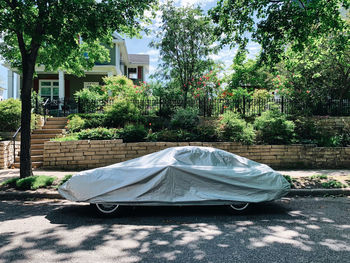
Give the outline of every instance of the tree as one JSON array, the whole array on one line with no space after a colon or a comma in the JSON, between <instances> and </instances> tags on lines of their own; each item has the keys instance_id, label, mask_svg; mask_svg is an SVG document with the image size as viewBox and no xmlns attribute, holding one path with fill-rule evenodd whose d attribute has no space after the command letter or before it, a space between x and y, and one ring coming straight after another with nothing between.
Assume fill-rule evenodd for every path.
<instances>
[{"instance_id":1,"label":"tree","mask_svg":"<svg viewBox=\"0 0 350 263\"><path fill-rule=\"evenodd\" d=\"M239 45L241 49L246 47L249 37L254 41L258 42L262 47L261 59L273 63L280 60L280 56L284 51L286 47L290 47L294 50L302 50L307 46L312 45L314 38L323 35L327 35L339 31L349 32L349 27L342 18L341 13L342 10L348 10L350 4L350 0L241 0L219 0L217 6L210 10L210 14L214 22L218 24L216 32L221 39L221 44ZM338 42L346 42L349 37L349 33L342 35L338 35Z\"/></svg>"},{"instance_id":2,"label":"tree","mask_svg":"<svg viewBox=\"0 0 350 263\"><path fill-rule=\"evenodd\" d=\"M21 134L20 177L26 177L32 175L30 152L30 129L31 107L31 96L33 77L35 73L35 66L40 64L45 66L46 70L64 69L75 73L82 74L83 70L91 68L96 60L103 61L107 60L107 49L99 44L110 40L112 32L116 30L123 33L135 34L141 28L139 19L143 14L144 10L150 8L153 0L104 0L100 1L88 0L33 0L29 1L17 0L2 0L0 4L0 30L3 41L0 48L0 52L7 62L22 71L23 80L21 90L22 107L21 116ZM79 36L83 39L83 44L78 43Z\"/></svg>"},{"instance_id":3,"label":"tree","mask_svg":"<svg viewBox=\"0 0 350 263\"><path fill-rule=\"evenodd\" d=\"M156 39L149 45L160 50L160 58L162 62L159 67L161 75L166 79L171 79L171 83L179 85L182 91L184 100L184 107L187 107L187 97L189 92L193 87L193 83L198 81L203 74L214 62L207 56L217 52L217 47L213 45L215 40L213 32L214 28L209 18L205 16L200 8L188 7L175 7L172 1L169 1L160 7L162 14L162 24L159 31L156 35Z\"/></svg>"},{"instance_id":4,"label":"tree","mask_svg":"<svg viewBox=\"0 0 350 263\"><path fill-rule=\"evenodd\" d=\"M225 90L231 91L240 88L245 88L249 91L252 91L257 88L269 90L272 87L271 82L272 75L267 67L259 63L258 59L250 59L246 60L246 52L241 52L236 55L231 66L232 74L226 76L224 81L229 85Z\"/></svg>"}]
</instances>

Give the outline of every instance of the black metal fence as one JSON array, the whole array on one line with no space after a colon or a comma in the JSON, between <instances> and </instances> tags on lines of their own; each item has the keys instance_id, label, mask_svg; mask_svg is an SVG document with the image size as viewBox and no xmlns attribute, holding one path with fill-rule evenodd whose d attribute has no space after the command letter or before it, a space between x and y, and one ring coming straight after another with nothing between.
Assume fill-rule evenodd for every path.
<instances>
[{"instance_id":1,"label":"black metal fence","mask_svg":"<svg viewBox=\"0 0 350 263\"><path fill-rule=\"evenodd\" d=\"M243 98L238 100L214 98L214 99L207 98L189 99L186 106L197 108L199 111L199 115L204 117L217 116L228 110L241 114L243 116L257 116L271 107L271 102L279 107L280 111L286 114L297 114L304 113L312 115L350 116L350 99L331 99L315 104L305 101L295 101L282 97L279 99L261 99ZM40 113L44 112L48 115L57 116L66 116L73 113L83 113L102 112L105 106L113 103L110 101L77 101L73 99L60 99L58 100L50 100L44 107L41 103L36 103L35 112ZM145 115L149 115L161 111L173 111L176 107L180 107L184 105L184 100L153 98L149 99L133 100L130 101Z\"/></svg>"}]
</instances>

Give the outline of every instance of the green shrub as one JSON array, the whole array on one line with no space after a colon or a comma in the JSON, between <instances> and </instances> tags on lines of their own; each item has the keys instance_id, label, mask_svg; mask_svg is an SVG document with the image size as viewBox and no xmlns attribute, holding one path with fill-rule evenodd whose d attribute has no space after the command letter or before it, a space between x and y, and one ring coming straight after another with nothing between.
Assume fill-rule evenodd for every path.
<instances>
[{"instance_id":1,"label":"green shrub","mask_svg":"<svg viewBox=\"0 0 350 263\"><path fill-rule=\"evenodd\" d=\"M16 189L21 190L34 190L39 188L43 188L52 185L52 184L56 178L57 177L53 177L42 175L40 176L30 176L25 178L19 179L16 182Z\"/></svg>"},{"instance_id":2,"label":"green shrub","mask_svg":"<svg viewBox=\"0 0 350 263\"><path fill-rule=\"evenodd\" d=\"M291 187L292 188L294 188L293 179L292 180L291 176L287 175L283 175L283 177L287 180Z\"/></svg>"},{"instance_id":3,"label":"green shrub","mask_svg":"<svg viewBox=\"0 0 350 263\"><path fill-rule=\"evenodd\" d=\"M139 142L144 140L147 135L147 132L144 126L142 125L126 125L121 131L120 137L122 138L124 142Z\"/></svg>"},{"instance_id":4,"label":"green shrub","mask_svg":"<svg viewBox=\"0 0 350 263\"><path fill-rule=\"evenodd\" d=\"M183 108L178 108L176 111L173 115L170 122L170 127L173 129L182 129L190 131L194 130L198 125L199 124L198 109L189 107L185 109Z\"/></svg>"},{"instance_id":5,"label":"green shrub","mask_svg":"<svg viewBox=\"0 0 350 263\"><path fill-rule=\"evenodd\" d=\"M95 112L100 109L105 104L104 99L102 95L93 89L85 88L84 89L77 91L74 95L76 102L78 103L79 111L82 112L86 113Z\"/></svg>"},{"instance_id":6,"label":"green shrub","mask_svg":"<svg viewBox=\"0 0 350 263\"><path fill-rule=\"evenodd\" d=\"M89 129L83 130L77 133L76 134L78 140L106 140L119 139L120 137L120 131L117 129L111 129L105 128L99 127L101 128Z\"/></svg>"},{"instance_id":7,"label":"green shrub","mask_svg":"<svg viewBox=\"0 0 350 263\"><path fill-rule=\"evenodd\" d=\"M75 132L79 131L84 128L85 124L85 120L78 116L73 116L69 121L68 119L67 128L69 131L70 132Z\"/></svg>"},{"instance_id":8,"label":"green shrub","mask_svg":"<svg viewBox=\"0 0 350 263\"><path fill-rule=\"evenodd\" d=\"M334 180L330 180L321 184L323 188L343 188L347 186L338 181Z\"/></svg>"},{"instance_id":9,"label":"green shrub","mask_svg":"<svg viewBox=\"0 0 350 263\"><path fill-rule=\"evenodd\" d=\"M262 115L255 120L254 125L257 131L257 141L262 143L273 144L288 144L292 142L294 138L294 130L295 126L293 122L287 120L285 114L281 113L276 105L270 104L270 109L262 113Z\"/></svg>"},{"instance_id":10,"label":"green shrub","mask_svg":"<svg viewBox=\"0 0 350 263\"><path fill-rule=\"evenodd\" d=\"M197 126L195 131L196 135L196 141L211 142L218 141L218 133L216 127L215 127L211 125L199 125L201 126Z\"/></svg>"},{"instance_id":11,"label":"green shrub","mask_svg":"<svg viewBox=\"0 0 350 263\"><path fill-rule=\"evenodd\" d=\"M68 119L71 120L74 116L78 116L84 120L84 127L81 129L87 129L92 128L103 127L105 124L106 113L80 113L78 114L72 114L68 116Z\"/></svg>"},{"instance_id":12,"label":"green shrub","mask_svg":"<svg viewBox=\"0 0 350 263\"><path fill-rule=\"evenodd\" d=\"M228 111L221 115L219 119L219 124L218 131L220 139L227 141L240 142L244 144L253 144L255 137L255 133L252 125L247 123L237 114L230 111Z\"/></svg>"},{"instance_id":13,"label":"green shrub","mask_svg":"<svg viewBox=\"0 0 350 263\"><path fill-rule=\"evenodd\" d=\"M75 141L79 140L77 134L75 133L70 133L72 134L63 135L63 136L61 135L58 137L51 139L50 141L62 142L67 141Z\"/></svg>"},{"instance_id":14,"label":"green shrub","mask_svg":"<svg viewBox=\"0 0 350 263\"><path fill-rule=\"evenodd\" d=\"M157 132L153 133L146 138L150 141L155 141L174 142L186 142L195 141L197 137L197 135L189 131L183 130L182 129L178 130L170 130L164 129L164 130Z\"/></svg>"},{"instance_id":15,"label":"green shrub","mask_svg":"<svg viewBox=\"0 0 350 263\"><path fill-rule=\"evenodd\" d=\"M0 131L15 131L19 128L21 121L21 104L20 100L16 100L16 99L11 98L3 101L0 101Z\"/></svg>"},{"instance_id":16,"label":"green shrub","mask_svg":"<svg viewBox=\"0 0 350 263\"><path fill-rule=\"evenodd\" d=\"M125 124L130 123L134 123L139 122L141 118L139 110L136 108L134 104L129 101L128 101L120 99L114 102L111 106L106 107L106 116L105 123L107 127L123 127Z\"/></svg>"}]
</instances>

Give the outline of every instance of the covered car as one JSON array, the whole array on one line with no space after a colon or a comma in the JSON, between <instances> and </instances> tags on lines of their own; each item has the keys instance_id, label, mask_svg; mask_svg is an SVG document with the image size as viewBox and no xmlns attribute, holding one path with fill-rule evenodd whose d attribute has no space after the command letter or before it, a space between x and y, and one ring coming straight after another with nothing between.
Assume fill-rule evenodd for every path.
<instances>
[{"instance_id":1,"label":"covered car","mask_svg":"<svg viewBox=\"0 0 350 263\"><path fill-rule=\"evenodd\" d=\"M137 158L105 167L84 171L75 175L58 189L60 194L68 200L96 204L98 209L102 212L112 213L121 205L230 205L234 208L242 209L246 207L248 203L256 203L278 199L287 194L291 186L284 177L266 165L239 156L222 150L209 147L202 147L188 146L186 147L173 147ZM238 203L244 206L234 206Z\"/></svg>"}]
</instances>

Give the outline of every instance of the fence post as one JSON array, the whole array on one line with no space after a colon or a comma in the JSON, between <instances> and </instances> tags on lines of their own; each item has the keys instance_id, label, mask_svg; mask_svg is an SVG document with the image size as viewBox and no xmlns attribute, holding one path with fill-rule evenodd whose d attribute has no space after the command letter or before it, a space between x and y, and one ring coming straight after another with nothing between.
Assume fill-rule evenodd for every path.
<instances>
[{"instance_id":1,"label":"fence post","mask_svg":"<svg viewBox=\"0 0 350 263\"><path fill-rule=\"evenodd\" d=\"M284 96L282 96L281 99L281 113L284 113Z\"/></svg>"},{"instance_id":2,"label":"fence post","mask_svg":"<svg viewBox=\"0 0 350 263\"><path fill-rule=\"evenodd\" d=\"M36 106L35 111L36 112L34 113L39 114L38 110L39 112L38 100L38 96L35 96L35 101L36 99L35 104L35 108Z\"/></svg>"},{"instance_id":3,"label":"fence post","mask_svg":"<svg viewBox=\"0 0 350 263\"><path fill-rule=\"evenodd\" d=\"M79 97L77 102L78 106L77 104L78 112L79 113L81 113L81 106L80 99Z\"/></svg>"},{"instance_id":4,"label":"fence post","mask_svg":"<svg viewBox=\"0 0 350 263\"><path fill-rule=\"evenodd\" d=\"M246 112L245 106L246 108L246 103L245 96L243 96L243 116L245 116Z\"/></svg>"}]
</instances>

